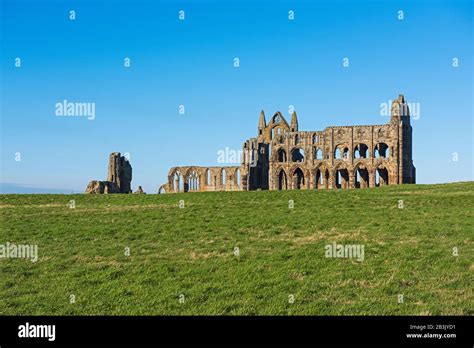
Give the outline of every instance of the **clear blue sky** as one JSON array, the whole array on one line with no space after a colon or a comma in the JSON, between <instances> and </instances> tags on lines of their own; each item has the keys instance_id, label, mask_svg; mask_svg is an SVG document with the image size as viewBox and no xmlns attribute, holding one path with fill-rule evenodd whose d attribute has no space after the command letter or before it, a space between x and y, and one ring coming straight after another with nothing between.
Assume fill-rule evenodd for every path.
<instances>
[{"instance_id":1,"label":"clear blue sky","mask_svg":"<svg viewBox=\"0 0 474 348\"><path fill-rule=\"evenodd\" d=\"M176 165L217 165L217 151L227 148L240 150L244 139L256 136L259 113L263 108L268 118L279 109L288 117L288 105L295 105L301 130L321 130L330 125L377 124L388 121L380 113L380 104L403 93L408 102L420 103L420 118L412 121L414 141L413 151L418 183L434 183L473 180L473 10L471 1L226 1L73 1L1 0L1 180L3 192L83 192L90 179L106 180L108 153L115 151L130 153L133 175L132 188L142 185L147 192L155 193L166 177L169 168ZM64 100L75 102L95 102L96 119L55 116L55 104ZM123 67L124 57L131 58L131 68ZM69 20L69 10L76 10L76 21ZM179 21L178 10L185 10L185 21ZM342 67L343 57L349 57L349 68ZM234 68L234 57L240 58L240 68ZM296 13L293 21L288 20L289 9ZM459 68L452 67L453 58L459 58ZM185 104L185 115L180 115L177 108ZM14 67L17 56L21 58L22 67ZM399 9L404 12L404 20L397 19ZM16 152L21 153L21 161L15 161ZM459 161L451 159L454 152L458 153Z\"/></svg>"}]
</instances>

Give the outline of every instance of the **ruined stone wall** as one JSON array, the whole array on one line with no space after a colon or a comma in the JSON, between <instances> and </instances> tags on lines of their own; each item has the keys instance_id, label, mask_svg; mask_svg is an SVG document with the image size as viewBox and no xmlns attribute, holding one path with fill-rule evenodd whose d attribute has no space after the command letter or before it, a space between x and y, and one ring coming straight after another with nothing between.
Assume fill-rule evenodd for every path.
<instances>
[{"instance_id":1,"label":"ruined stone wall","mask_svg":"<svg viewBox=\"0 0 474 348\"><path fill-rule=\"evenodd\" d=\"M167 183L163 185L159 188L159 193L199 192L208 191L238 191L242 190L242 175L240 166L226 166L222 167L216 166L205 167L197 166L184 166L180 167L174 167L169 170Z\"/></svg>"},{"instance_id":2,"label":"ruined stone wall","mask_svg":"<svg viewBox=\"0 0 474 348\"><path fill-rule=\"evenodd\" d=\"M267 125L264 112L260 113L257 137L248 139L243 146L243 159L240 167L177 167L171 169L168 176L168 182L159 189L168 192L253 190L316 189L361 188L410 183L415 183L416 173L412 157L412 130L408 106L405 101L404 96L400 95L392 104L389 123L378 125L343 126L332 126L320 131L299 131L297 115L294 111L289 124L280 112L275 113ZM199 185L193 184L194 180L189 178L199 177ZM181 174L184 184L180 188L178 179ZM222 170L226 171L226 179L224 184ZM240 177L237 184L237 169Z\"/></svg>"},{"instance_id":3,"label":"ruined stone wall","mask_svg":"<svg viewBox=\"0 0 474 348\"><path fill-rule=\"evenodd\" d=\"M376 171L379 171L377 185L399 184L397 141L397 128L389 125L330 127L321 132L289 132L272 140L270 175L270 189L314 189L372 187L376 186ZM295 156L295 152L304 155Z\"/></svg>"},{"instance_id":4,"label":"ruined stone wall","mask_svg":"<svg viewBox=\"0 0 474 348\"><path fill-rule=\"evenodd\" d=\"M108 172L108 176L106 181L93 180L88 183L85 193L96 194L125 193L131 193L132 168L127 158L121 155L120 152L114 152L109 155Z\"/></svg>"}]
</instances>

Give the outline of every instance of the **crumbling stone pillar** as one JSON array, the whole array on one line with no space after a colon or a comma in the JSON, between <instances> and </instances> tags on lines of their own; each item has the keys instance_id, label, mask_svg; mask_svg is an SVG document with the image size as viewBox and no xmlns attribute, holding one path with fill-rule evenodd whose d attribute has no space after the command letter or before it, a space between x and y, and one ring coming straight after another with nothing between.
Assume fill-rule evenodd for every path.
<instances>
[{"instance_id":1,"label":"crumbling stone pillar","mask_svg":"<svg viewBox=\"0 0 474 348\"><path fill-rule=\"evenodd\" d=\"M100 181L94 180L89 183L86 189L86 193L100 194L121 193L131 193L132 168L128 160L118 152L110 153L108 168L108 176L107 181Z\"/></svg>"},{"instance_id":2,"label":"crumbling stone pillar","mask_svg":"<svg viewBox=\"0 0 474 348\"><path fill-rule=\"evenodd\" d=\"M127 158L123 156L121 156L120 152L115 152L110 154L109 159L108 173L108 177L107 181L113 182L119 187L120 193L131 193L132 168Z\"/></svg>"},{"instance_id":3,"label":"crumbling stone pillar","mask_svg":"<svg viewBox=\"0 0 474 348\"><path fill-rule=\"evenodd\" d=\"M349 171L349 184L348 188L355 188L355 175L354 171L350 170L352 171Z\"/></svg>"},{"instance_id":4,"label":"crumbling stone pillar","mask_svg":"<svg viewBox=\"0 0 474 348\"><path fill-rule=\"evenodd\" d=\"M369 187L371 188L375 187L375 175L376 177L375 171L371 171L373 172L369 172L368 177L369 175Z\"/></svg>"}]
</instances>

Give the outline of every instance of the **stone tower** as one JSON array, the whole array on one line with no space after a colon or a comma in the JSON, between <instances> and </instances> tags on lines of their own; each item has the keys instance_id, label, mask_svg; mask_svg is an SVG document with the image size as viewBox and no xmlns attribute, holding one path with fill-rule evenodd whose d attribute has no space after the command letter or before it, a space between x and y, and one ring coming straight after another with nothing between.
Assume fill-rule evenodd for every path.
<instances>
[{"instance_id":1,"label":"stone tower","mask_svg":"<svg viewBox=\"0 0 474 348\"><path fill-rule=\"evenodd\" d=\"M257 189L268 190L269 186L269 181L268 177L269 169L269 149L270 149L269 145L266 141L266 137L265 130L267 127L264 111L262 110L260 114L258 125L258 134L256 139L254 138L250 139L248 148L250 149L250 153L248 167L249 177L250 179L248 183L250 189L255 190Z\"/></svg>"},{"instance_id":2,"label":"stone tower","mask_svg":"<svg viewBox=\"0 0 474 348\"><path fill-rule=\"evenodd\" d=\"M410 113L408 105L405 101L404 95L400 94L398 98L392 102L390 123L397 129L398 147L398 180L400 184L412 184L416 183L416 170L413 164L412 153L412 127L410 123Z\"/></svg>"},{"instance_id":3,"label":"stone tower","mask_svg":"<svg viewBox=\"0 0 474 348\"><path fill-rule=\"evenodd\" d=\"M114 152L109 155L108 173L108 177L106 181L93 180L88 183L85 193L96 194L126 193L131 193L132 168L127 158L123 156L118 152Z\"/></svg>"},{"instance_id":4,"label":"stone tower","mask_svg":"<svg viewBox=\"0 0 474 348\"><path fill-rule=\"evenodd\" d=\"M258 135L260 138L263 134L263 130L264 131L266 127L266 123L264 111L262 110L260 114L260 116L258 126Z\"/></svg>"},{"instance_id":5,"label":"stone tower","mask_svg":"<svg viewBox=\"0 0 474 348\"><path fill-rule=\"evenodd\" d=\"M132 168L127 158L123 156L121 156L120 152L115 152L110 154L109 159L108 172L108 176L107 181L111 182L116 184L119 189L120 193L131 193Z\"/></svg>"},{"instance_id":6,"label":"stone tower","mask_svg":"<svg viewBox=\"0 0 474 348\"><path fill-rule=\"evenodd\" d=\"M297 116L295 111L293 111L290 126L290 131L293 132L297 132L298 130L298 123Z\"/></svg>"}]
</instances>

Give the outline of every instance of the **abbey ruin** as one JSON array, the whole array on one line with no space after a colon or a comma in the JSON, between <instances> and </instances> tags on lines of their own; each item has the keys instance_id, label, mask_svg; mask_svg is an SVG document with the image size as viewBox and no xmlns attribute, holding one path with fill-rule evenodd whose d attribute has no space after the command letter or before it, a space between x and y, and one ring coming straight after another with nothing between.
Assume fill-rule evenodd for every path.
<instances>
[{"instance_id":1,"label":"abbey ruin","mask_svg":"<svg viewBox=\"0 0 474 348\"><path fill-rule=\"evenodd\" d=\"M289 124L280 112L276 112L267 124L264 113L260 113L257 136L246 141L243 146L243 158L240 166L213 167L191 166L174 167L169 170L167 182L159 188L159 193L210 191L275 190L300 189L327 189L376 187L384 185L415 184L415 169L412 158L412 130L408 105L405 100L402 94L392 103L390 120L384 125L329 126L322 131L299 131L297 115L294 111Z\"/></svg>"},{"instance_id":2,"label":"abbey ruin","mask_svg":"<svg viewBox=\"0 0 474 348\"><path fill-rule=\"evenodd\" d=\"M121 155L120 152L114 152L109 155L108 174L107 181L102 181L94 180L90 181L86 189L85 193L98 194L123 193L131 193L132 168L127 158Z\"/></svg>"}]
</instances>

